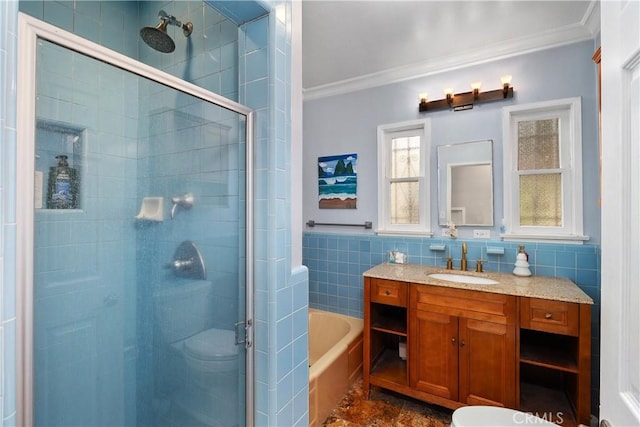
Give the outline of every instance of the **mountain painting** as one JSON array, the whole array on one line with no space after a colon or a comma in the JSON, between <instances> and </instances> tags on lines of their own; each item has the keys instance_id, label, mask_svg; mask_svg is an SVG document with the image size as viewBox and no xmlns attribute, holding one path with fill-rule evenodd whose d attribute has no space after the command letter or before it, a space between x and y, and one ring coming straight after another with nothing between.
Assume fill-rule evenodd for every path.
<instances>
[{"instance_id":1,"label":"mountain painting","mask_svg":"<svg viewBox=\"0 0 640 427\"><path fill-rule=\"evenodd\" d=\"M319 207L322 209L356 209L357 195L357 154L345 154L318 158Z\"/></svg>"}]
</instances>

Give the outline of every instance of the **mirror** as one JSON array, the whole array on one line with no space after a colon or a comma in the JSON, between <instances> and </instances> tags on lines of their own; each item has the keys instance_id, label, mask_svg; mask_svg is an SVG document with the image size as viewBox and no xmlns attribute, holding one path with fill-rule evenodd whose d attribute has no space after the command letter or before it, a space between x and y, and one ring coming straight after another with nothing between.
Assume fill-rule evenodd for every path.
<instances>
[{"instance_id":1,"label":"mirror","mask_svg":"<svg viewBox=\"0 0 640 427\"><path fill-rule=\"evenodd\" d=\"M437 146L438 180L438 197L439 225L445 225L452 223L458 226L493 226L493 193L492 140L486 140L447 145Z\"/></svg>"}]
</instances>

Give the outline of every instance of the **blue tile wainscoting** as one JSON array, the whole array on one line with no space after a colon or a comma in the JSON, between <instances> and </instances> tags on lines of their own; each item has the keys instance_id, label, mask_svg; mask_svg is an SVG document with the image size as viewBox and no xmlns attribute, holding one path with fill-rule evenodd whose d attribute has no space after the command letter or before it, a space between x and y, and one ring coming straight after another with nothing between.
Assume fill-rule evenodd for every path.
<instances>
[{"instance_id":1,"label":"blue tile wainscoting","mask_svg":"<svg viewBox=\"0 0 640 427\"><path fill-rule=\"evenodd\" d=\"M454 269L459 268L462 242L467 242L469 266L475 266L476 259L485 259L484 271L512 273L519 245L524 244L529 257L530 268L534 275L539 275L569 278L594 300L592 312L592 412L597 413L599 394L600 303L600 245L581 245L473 240L367 235L355 235L315 232L304 232L303 237L303 263L309 270L309 307L363 318L363 272L376 265L386 261L388 251L397 250L407 253L409 263L445 267L447 256L453 257ZM487 248L504 248L504 255L487 254ZM430 248L445 245L444 251Z\"/></svg>"}]
</instances>

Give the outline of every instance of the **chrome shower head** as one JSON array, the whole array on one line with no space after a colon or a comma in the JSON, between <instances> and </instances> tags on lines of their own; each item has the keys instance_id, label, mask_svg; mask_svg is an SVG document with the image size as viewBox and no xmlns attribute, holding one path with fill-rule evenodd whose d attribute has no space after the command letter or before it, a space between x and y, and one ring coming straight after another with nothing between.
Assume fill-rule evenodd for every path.
<instances>
[{"instance_id":1,"label":"chrome shower head","mask_svg":"<svg viewBox=\"0 0 640 427\"><path fill-rule=\"evenodd\" d=\"M169 53L175 51L175 43L167 33L167 25L174 25L183 29L183 33L186 37L190 36L193 30L193 26L191 22L183 24L173 16L167 14L165 11L161 10L158 15L160 22L156 27L145 27L140 30L140 36L147 45L156 50L163 53Z\"/></svg>"}]
</instances>

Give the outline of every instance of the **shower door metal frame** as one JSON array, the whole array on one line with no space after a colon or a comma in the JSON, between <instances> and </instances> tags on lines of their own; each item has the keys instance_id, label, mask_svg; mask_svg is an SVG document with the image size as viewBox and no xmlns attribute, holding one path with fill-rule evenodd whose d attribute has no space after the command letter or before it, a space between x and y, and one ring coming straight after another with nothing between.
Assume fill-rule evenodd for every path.
<instances>
[{"instance_id":1,"label":"shower door metal frame","mask_svg":"<svg viewBox=\"0 0 640 427\"><path fill-rule=\"evenodd\" d=\"M34 390L33 344L34 332L33 318L34 246L34 176L35 136L36 56L37 40L42 39L172 88L239 114L246 118L245 127L245 197L246 201L245 220L245 281L245 322L248 343L254 343L253 310L254 279L253 273L253 172L254 110L126 56L20 12L18 18L18 69L17 88L19 95L17 99L17 164L16 223L17 227L16 246L16 415L17 425L29 427L33 426ZM247 426L254 426L254 349L252 345L245 344L245 413Z\"/></svg>"}]
</instances>

